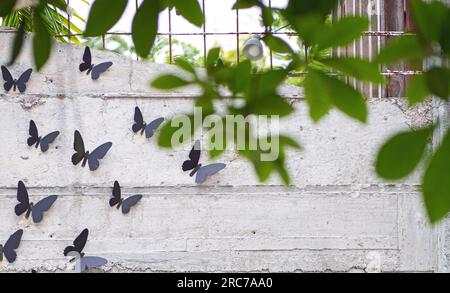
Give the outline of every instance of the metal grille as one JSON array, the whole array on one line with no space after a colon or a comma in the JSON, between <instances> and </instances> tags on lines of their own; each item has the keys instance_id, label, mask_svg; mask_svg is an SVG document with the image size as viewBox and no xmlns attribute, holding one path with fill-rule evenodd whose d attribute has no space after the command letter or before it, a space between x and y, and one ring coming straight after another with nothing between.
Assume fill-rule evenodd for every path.
<instances>
[{"instance_id":1,"label":"metal grille","mask_svg":"<svg viewBox=\"0 0 450 293\"><path fill-rule=\"evenodd\" d=\"M388 39L405 34L408 28L409 13L408 6L410 0L342 0L332 17L336 19L348 15L364 15L370 19L370 30L366 32L362 38L346 48L341 48L332 52L338 56L357 56L371 58L376 54ZM158 35L168 37L168 62L172 64L174 57L173 47L175 38L183 36L193 38L197 37L202 38L202 48L203 62L206 62L207 42L209 37L235 37L236 51L235 63L239 63L241 59L242 38L247 38L252 35L263 34L268 31L280 36L295 38L296 34L286 28L281 29L274 27L265 28L261 26L261 30L255 31L243 31L241 24L244 11L234 10L235 27L228 27L223 31L208 31L208 24L215 20L208 19L208 4L213 5L214 0L198 0L203 10L204 24L200 30L192 31L183 31L174 28L173 17L178 17L175 11L168 11L167 20L168 32L158 32ZM361 90L369 97L404 96L405 83L411 75L419 73L420 69L411 69L400 66L389 68L380 68L381 73L388 76L389 82L387 86L375 86L359 83L354 80L350 80L353 85ZM267 50L268 66L273 69L275 55L272 51ZM108 32L107 35L131 36L131 32ZM81 34L71 34L59 36L65 38L69 41L72 36L81 37ZM301 77L306 73L300 72L292 73L292 77ZM135 0L134 4L137 11L142 0ZM297 51L307 53L300 43L298 45ZM265 0L266 4L271 7L276 0ZM69 32L72 24L70 14L68 20ZM69 6L71 1L79 0L65 0ZM106 47L104 35L103 38L103 47Z\"/></svg>"}]
</instances>

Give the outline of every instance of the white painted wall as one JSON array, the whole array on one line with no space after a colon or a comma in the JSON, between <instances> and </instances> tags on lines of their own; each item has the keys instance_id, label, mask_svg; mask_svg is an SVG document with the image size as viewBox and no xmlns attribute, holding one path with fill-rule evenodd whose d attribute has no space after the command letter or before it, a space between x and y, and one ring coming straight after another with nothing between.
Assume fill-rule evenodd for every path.
<instances>
[{"instance_id":1,"label":"white painted wall","mask_svg":"<svg viewBox=\"0 0 450 293\"><path fill-rule=\"evenodd\" d=\"M298 111L282 123L282 129L299 140L306 149L289 153L289 170L293 178L293 186L285 189L278 178L273 178L265 185L257 181L251 165L230 152L219 160L228 164L227 168L202 186L196 186L191 178L181 171L181 164L186 158L189 146L179 150L165 150L131 132L134 107L138 104L147 120L191 111L194 88L162 93L148 87L148 82L162 72L175 71L174 66L140 63L111 53L93 52L94 62L113 60L114 66L96 82L77 70L84 48L73 45L57 44L48 65L39 73L33 73L25 95L0 92L0 242L4 243L9 235L20 227L25 230L16 263L0 263L0 271L64 271L71 267L61 251L86 227L92 232L84 252L108 258L110 262L105 271L154 271L261 272L348 271L428 271L445 270L449 257L444 250L449 240L439 241L448 229L431 229L425 217L418 190L418 175L395 185L380 181L373 171L373 159L380 144L389 136L397 131L429 122L433 118L430 106L408 111L396 99L370 100L370 123L361 125L335 112L318 124L312 124L308 116L307 107L299 89L285 88L282 92L292 101ZM59 198L42 223L37 225L15 216L14 211L17 183L20 179L24 181L33 200L51 194L59 194ZM81 130L87 149L112 140L113 146L97 172L92 172L70 163L74 129ZM125 195L141 193L145 196L142 201L127 217L107 205L114 180L119 180ZM26 146L29 119L34 119L42 133L59 130L61 134L46 154ZM3 31L0 35L0 65L7 62L13 34ZM15 76L33 64L28 46L14 66L9 67Z\"/></svg>"}]
</instances>

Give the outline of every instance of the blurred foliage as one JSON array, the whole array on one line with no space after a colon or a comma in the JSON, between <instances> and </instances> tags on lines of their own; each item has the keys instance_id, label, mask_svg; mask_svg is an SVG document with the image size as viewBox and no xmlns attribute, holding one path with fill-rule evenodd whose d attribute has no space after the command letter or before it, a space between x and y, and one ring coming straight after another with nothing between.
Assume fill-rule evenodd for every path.
<instances>
[{"instance_id":1,"label":"blurred foliage","mask_svg":"<svg viewBox=\"0 0 450 293\"><path fill-rule=\"evenodd\" d=\"M350 77L362 82L378 85L386 82L378 70L382 66L405 62L414 68L420 68L426 61L433 66L427 66L423 73L413 78L407 91L409 105L414 106L432 96L448 102L450 91L450 71L449 67L450 43L450 8L441 2L416 0L412 2L413 19L416 27L413 33L396 38L389 42L373 61L357 57L336 57L331 54L336 48L348 46L361 37L370 25L368 19L360 16L348 16L330 22L330 16L339 0L325 0L307 1L289 0L287 6L281 9L267 7L262 0L236 0L234 7L241 9L256 8L260 10L262 23L266 30L262 41L286 62L284 68L261 68L244 59L239 65L232 62L238 52L228 54L217 48L211 49L208 54L204 73L200 73L194 67L201 63L195 50L179 52L187 58L177 58L175 64L186 73L185 77L164 74L152 82L152 86L162 89L169 90L189 85L195 85L203 89L195 101L196 106L202 107L204 115L217 114L221 117L229 113L249 117L253 115L278 115L285 118L294 112L292 104L278 94L278 88L289 79L289 73L295 71L305 72L306 76L294 80L304 86L310 116L316 122L321 120L334 108L360 123L366 123L368 116L367 101L363 94L346 81ZM405 178L419 166L424 164L423 193L429 217L433 223L443 218L450 210L450 131L446 134L441 143L433 152L427 151L428 143L439 125L435 125L422 129L401 133L391 138L381 149L376 160L376 170L381 177L391 180ZM197 27L202 26L205 17L197 0L144 0L134 17L132 29L133 49L142 59L153 59L167 44L167 40L157 37L158 20L162 11L168 8L177 10L178 14ZM31 30L29 19L33 19L35 59L38 69L42 67L50 54L52 29L67 29L63 20L58 18L58 25L49 25L49 7L66 10L63 0L39 0L31 9L26 17L25 9L20 15L13 10L16 0L5 0L0 3L0 15L13 22L18 29L13 47L12 62L20 51L25 30ZM93 37L103 35L116 24L126 9L127 0L95 0L91 8L84 34ZM280 155L276 161L264 162L259 159L263 149L239 151L241 155L252 163L260 180L265 181L274 173L278 174L287 185L291 182L286 167L286 148L300 148L294 139L280 135ZM290 44L270 31L269 27L279 27L282 23L299 36L299 48L292 48ZM169 122L163 126L158 139L159 145L171 148L170 139L175 130ZM263 137L257 136L251 125L247 128L238 130L248 132L246 143L259 142ZM217 112L216 107L217 102L226 103L225 111ZM213 157L222 155L223 150L212 150L209 154ZM118 50L122 50L124 44L119 42ZM200 129L192 128L192 136ZM225 95L223 89L227 89L230 94Z\"/></svg>"},{"instance_id":2,"label":"blurred foliage","mask_svg":"<svg viewBox=\"0 0 450 293\"><path fill-rule=\"evenodd\" d=\"M414 34L402 36L388 43L375 60L380 64L395 64L403 61L415 68L422 65L426 60L426 67L423 73L414 77L409 84L407 91L407 97L410 105L413 106L432 97L448 102L450 95L449 43L450 39L450 8L441 2L437 1L426 2L417 0L413 2L412 11L416 28ZM402 133L393 136L381 149L378 155L376 166L377 173L382 177L388 179L401 179L409 175L416 170L418 166L423 165L422 190L429 218L434 223L444 218L450 210L450 133L447 129L440 145L432 152L426 151L434 131L443 125L435 125L434 126Z\"/></svg>"},{"instance_id":3,"label":"blurred foliage","mask_svg":"<svg viewBox=\"0 0 450 293\"><path fill-rule=\"evenodd\" d=\"M68 25L67 6L64 0L45 0L35 1L36 5L21 8L17 10L13 9L18 1L14 0L2 0L0 7L0 15L2 18L2 26L12 27L18 30L15 38L10 60L10 64L14 63L22 47L25 32L36 32L33 44L36 67L39 69L45 64L50 54L52 43L51 37L55 37L59 42L68 42L69 39L62 35L75 34L81 34L82 32L75 24L71 23L70 30ZM74 11L72 16L82 21L85 20ZM80 40L74 36L69 41L80 44ZM82 3L89 4L88 0L82 0Z\"/></svg>"}]
</instances>

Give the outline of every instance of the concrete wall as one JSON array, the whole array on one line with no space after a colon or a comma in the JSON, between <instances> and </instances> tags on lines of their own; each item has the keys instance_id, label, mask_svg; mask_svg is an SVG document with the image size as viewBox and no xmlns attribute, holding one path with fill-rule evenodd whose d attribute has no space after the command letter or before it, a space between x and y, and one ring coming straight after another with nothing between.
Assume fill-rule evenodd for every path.
<instances>
[{"instance_id":1,"label":"concrete wall","mask_svg":"<svg viewBox=\"0 0 450 293\"><path fill-rule=\"evenodd\" d=\"M417 174L398 184L382 182L373 172L373 160L379 145L389 136L398 131L430 122L434 118L431 105L408 111L400 99L370 100L370 123L361 125L334 111L319 124L313 124L308 117L307 107L299 89L287 87L281 91L295 105L296 113L282 122L282 128L301 142L305 150L289 153L289 170L293 179L293 187L285 188L275 176L264 186L256 179L251 165L230 152L218 160L227 163L227 168L202 186L196 186L191 178L180 169L187 155L186 149L166 150L158 148L154 140L149 142L131 132L134 107L138 104L147 120L190 111L196 89L185 89L168 93L162 93L148 87L148 82L162 72L176 71L173 66L141 63L111 53L93 52L94 63L112 59L114 66L95 83L77 70L84 48L74 45L57 44L48 65L39 73L33 73L25 95L0 92L0 242L4 242L11 233L21 227L25 231L15 264L1 263L0 271L65 271L71 267L61 252L83 228L89 228L91 233L85 253L109 258L110 262L104 269L111 272L162 271L201 271L300 272L323 271L356 272L429 271L444 270L449 260L444 248L449 241L441 240L447 228L433 229L427 223L420 197ZM61 195L40 225L14 216L17 183L20 179L25 182L33 200L53 193ZM89 149L111 140L114 145L95 173L70 163L74 129L80 130ZM107 205L114 180L119 180L124 195L139 193L145 195L142 201L127 217ZM42 133L59 130L61 134L46 154L26 146L29 119L34 119ZM3 31L0 35L0 65L7 62L13 34ZM28 41L27 48L14 66L9 67L15 76L33 64Z\"/></svg>"}]
</instances>

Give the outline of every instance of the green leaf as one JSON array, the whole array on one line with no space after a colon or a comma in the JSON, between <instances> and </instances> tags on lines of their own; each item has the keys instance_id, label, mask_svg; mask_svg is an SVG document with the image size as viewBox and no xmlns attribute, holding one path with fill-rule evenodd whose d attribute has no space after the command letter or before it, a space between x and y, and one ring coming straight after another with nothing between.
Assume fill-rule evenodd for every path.
<instances>
[{"instance_id":1,"label":"green leaf","mask_svg":"<svg viewBox=\"0 0 450 293\"><path fill-rule=\"evenodd\" d=\"M256 89L258 91L253 93L256 97L261 96L276 94L279 87L286 79L288 75L288 71L281 69L277 70L270 70L254 76L254 79L257 84Z\"/></svg>"},{"instance_id":2,"label":"green leaf","mask_svg":"<svg viewBox=\"0 0 450 293\"><path fill-rule=\"evenodd\" d=\"M332 9L336 7L338 0L319 0L321 1L313 0L308 1L304 0L291 0L288 4L286 11L291 15L303 16L307 14L316 14L321 16L325 16L331 13Z\"/></svg>"},{"instance_id":3,"label":"green leaf","mask_svg":"<svg viewBox=\"0 0 450 293\"><path fill-rule=\"evenodd\" d=\"M0 17L4 17L11 13L17 1L18 0L1 0L0 3Z\"/></svg>"},{"instance_id":4,"label":"green leaf","mask_svg":"<svg viewBox=\"0 0 450 293\"><path fill-rule=\"evenodd\" d=\"M198 27L202 27L204 19L202 10L197 0L173 0L176 8L181 15L187 20Z\"/></svg>"},{"instance_id":5,"label":"green leaf","mask_svg":"<svg viewBox=\"0 0 450 293\"><path fill-rule=\"evenodd\" d=\"M176 117L161 126L158 137L158 146L165 148L173 148L188 141L193 137L194 133L197 128L203 125L196 125L194 119L194 114L187 115L187 119L183 119L183 122L188 123L188 120L190 125L186 125L182 123L177 123L180 122ZM190 126L190 133L186 133L186 136L174 137L174 136L182 127L186 127ZM177 122L173 124L176 126L171 126L173 121ZM179 138L183 141L178 141Z\"/></svg>"},{"instance_id":6,"label":"green leaf","mask_svg":"<svg viewBox=\"0 0 450 293\"><path fill-rule=\"evenodd\" d=\"M217 134L213 134L213 137L209 137L209 154L210 158L216 158L222 155L227 149L227 137L226 118L224 118L219 121L225 126L222 129L222 133L218 133L217 135L220 137L216 137L216 135ZM216 140L219 139L222 143L223 141L222 145L217 145Z\"/></svg>"},{"instance_id":7,"label":"green leaf","mask_svg":"<svg viewBox=\"0 0 450 293\"><path fill-rule=\"evenodd\" d=\"M25 28L26 24L24 20L22 19L20 23L19 27L15 35L13 46L11 53L11 57L8 65L12 65L15 61L20 53L22 48L25 35Z\"/></svg>"},{"instance_id":8,"label":"green leaf","mask_svg":"<svg viewBox=\"0 0 450 293\"><path fill-rule=\"evenodd\" d=\"M444 218L446 214L450 211L450 134L450 130L446 135L441 145L432 158L424 176L422 189L424 194L425 205L431 222L434 223Z\"/></svg>"},{"instance_id":9,"label":"green leaf","mask_svg":"<svg viewBox=\"0 0 450 293\"><path fill-rule=\"evenodd\" d=\"M323 81L319 72L314 70L309 72L304 81L305 93L306 99L308 103L310 115L313 121L317 122L326 115L327 115L332 107L332 101L329 96L329 92L325 86Z\"/></svg>"},{"instance_id":10,"label":"green leaf","mask_svg":"<svg viewBox=\"0 0 450 293\"><path fill-rule=\"evenodd\" d=\"M416 36L405 35L396 38L387 43L385 47L383 48L375 59L376 62L382 64L395 64L405 60L411 63L416 65L420 65L424 56L421 46Z\"/></svg>"},{"instance_id":11,"label":"green leaf","mask_svg":"<svg viewBox=\"0 0 450 293\"><path fill-rule=\"evenodd\" d=\"M166 90L170 90L186 86L190 84L189 81L187 81L177 76L168 74L166 75L162 75L155 79L151 84L152 87L159 89Z\"/></svg>"},{"instance_id":12,"label":"green leaf","mask_svg":"<svg viewBox=\"0 0 450 293\"><path fill-rule=\"evenodd\" d=\"M448 99L450 92L450 71L448 68L440 67L434 67L425 72L425 76L427 84L431 93L443 99Z\"/></svg>"},{"instance_id":13,"label":"green leaf","mask_svg":"<svg viewBox=\"0 0 450 293\"><path fill-rule=\"evenodd\" d=\"M255 6L259 6L260 4L258 0L237 0L235 4L233 5L232 9L247 9Z\"/></svg>"},{"instance_id":14,"label":"green leaf","mask_svg":"<svg viewBox=\"0 0 450 293\"><path fill-rule=\"evenodd\" d=\"M92 4L85 30L85 36L89 37L102 35L108 32L117 22L121 17L126 8L128 1L126 0L94 0L96 1Z\"/></svg>"},{"instance_id":15,"label":"green leaf","mask_svg":"<svg viewBox=\"0 0 450 293\"><path fill-rule=\"evenodd\" d=\"M275 172L279 174L285 185L290 185L290 177L286 169L285 164L286 157L285 154L287 146L296 149L301 149L300 145L293 139L287 136L256 138L252 137L247 137L247 147L243 150L239 150L240 155L252 162L255 171L260 181L263 182L269 178L271 174ZM275 160L264 161L262 155L266 154L270 151L261 149L261 140L271 142L271 153L277 153L273 148L278 148L278 155ZM256 150L250 149L250 141L258 146Z\"/></svg>"},{"instance_id":16,"label":"green leaf","mask_svg":"<svg viewBox=\"0 0 450 293\"><path fill-rule=\"evenodd\" d=\"M426 100L430 95L427 85L427 81L423 75L415 75L409 82L408 88L407 89L407 93L408 101L410 106L413 106Z\"/></svg>"},{"instance_id":17,"label":"green leaf","mask_svg":"<svg viewBox=\"0 0 450 293\"><path fill-rule=\"evenodd\" d=\"M175 59L175 64L182 69L186 71L195 75L196 75L196 71L193 65L191 64L186 60L183 57L179 57Z\"/></svg>"},{"instance_id":18,"label":"green leaf","mask_svg":"<svg viewBox=\"0 0 450 293\"><path fill-rule=\"evenodd\" d=\"M364 96L360 92L356 90L351 86L340 80L336 78L325 75L323 77L326 82L327 89L329 90L330 97L337 108L351 117L358 120L363 123L367 122L368 111L366 102Z\"/></svg>"},{"instance_id":19,"label":"green leaf","mask_svg":"<svg viewBox=\"0 0 450 293\"><path fill-rule=\"evenodd\" d=\"M288 43L287 43L282 39L278 37L268 34L261 39L266 43L266 44L269 48L275 52L282 53L289 53L294 54L294 52Z\"/></svg>"},{"instance_id":20,"label":"green leaf","mask_svg":"<svg viewBox=\"0 0 450 293\"><path fill-rule=\"evenodd\" d=\"M234 69L232 73L229 77L230 80L229 80L228 84L231 89L234 93L240 93L247 92L250 90L249 88L251 84L252 75L251 74L251 70L252 68L251 63L249 60L245 60L237 65Z\"/></svg>"},{"instance_id":21,"label":"green leaf","mask_svg":"<svg viewBox=\"0 0 450 293\"><path fill-rule=\"evenodd\" d=\"M67 9L67 2L66 4L65 0L45 0L48 4L56 7L63 11L66 11Z\"/></svg>"},{"instance_id":22,"label":"green leaf","mask_svg":"<svg viewBox=\"0 0 450 293\"><path fill-rule=\"evenodd\" d=\"M289 116L294 110L288 100L278 95L267 95L261 97L257 99L253 99L248 105L250 113L257 115L266 115L268 116L273 115L277 115L281 117Z\"/></svg>"},{"instance_id":23,"label":"green leaf","mask_svg":"<svg viewBox=\"0 0 450 293\"><path fill-rule=\"evenodd\" d=\"M360 80L367 81L375 83L383 83L384 79L380 72L380 69L378 64L362 59L350 57L342 57L338 58L323 59L319 61L324 64L333 68L347 75L352 76Z\"/></svg>"},{"instance_id":24,"label":"green leaf","mask_svg":"<svg viewBox=\"0 0 450 293\"><path fill-rule=\"evenodd\" d=\"M323 30L324 25L322 20L319 16L315 15L305 15L307 16L297 17L292 19L291 24L294 29L299 35L301 39L308 48L316 44L315 40L316 40L317 36L321 34Z\"/></svg>"},{"instance_id":25,"label":"green leaf","mask_svg":"<svg viewBox=\"0 0 450 293\"><path fill-rule=\"evenodd\" d=\"M367 121L368 110L365 100L362 94L346 83L336 78L329 76L322 72L315 70L310 70L306 79L305 80L305 90L306 96L310 109L310 113L313 120L317 121L330 111L331 105L335 106L340 110L349 116L364 123Z\"/></svg>"},{"instance_id":26,"label":"green leaf","mask_svg":"<svg viewBox=\"0 0 450 293\"><path fill-rule=\"evenodd\" d=\"M322 49L338 47L347 45L353 42L362 36L364 32L368 29L369 25L369 21L366 17L352 16L348 16L350 17L345 17L333 23L329 26L325 26L321 32L321 33L317 35L315 41L319 48Z\"/></svg>"},{"instance_id":27,"label":"green leaf","mask_svg":"<svg viewBox=\"0 0 450 293\"><path fill-rule=\"evenodd\" d=\"M218 47L217 47L209 50L208 55L207 53L206 65L208 69L213 68L217 63L219 59L221 49Z\"/></svg>"},{"instance_id":28,"label":"green leaf","mask_svg":"<svg viewBox=\"0 0 450 293\"><path fill-rule=\"evenodd\" d=\"M35 64L38 71L45 65L50 56L52 44L52 40L50 35L46 27L45 22L42 18L42 8L36 8L33 14L33 20L35 32L33 40L33 44Z\"/></svg>"},{"instance_id":29,"label":"green leaf","mask_svg":"<svg viewBox=\"0 0 450 293\"><path fill-rule=\"evenodd\" d=\"M296 141L292 138L287 136L280 135L282 136L279 136L280 145L283 146L290 146L291 148L299 150L302 149L301 145Z\"/></svg>"},{"instance_id":30,"label":"green leaf","mask_svg":"<svg viewBox=\"0 0 450 293\"><path fill-rule=\"evenodd\" d=\"M440 40L442 30L449 10L447 6L443 3L439 1L430 1L428 4L420 0L415 0L417 1L413 1L412 7L412 11L414 18L414 20L417 30L421 37L431 42Z\"/></svg>"},{"instance_id":31,"label":"green leaf","mask_svg":"<svg viewBox=\"0 0 450 293\"><path fill-rule=\"evenodd\" d=\"M166 8L173 9L175 7L174 0L159 0L159 1L161 5L160 9L162 9L159 11L162 11Z\"/></svg>"},{"instance_id":32,"label":"green leaf","mask_svg":"<svg viewBox=\"0 0 450 293\"><path fill-rule=\"evenodd\" d=\"M273 25L274 21L273 11L272 9L265 6L263 6L261 7L262 13L262 21L264 26L268 27Z\"/></svg>"},{"instance_id":33,"label":"green leaf","mask_svg":"<svg viewBox=\"0 0 450 293\"><path fill-rule=\"evenodd\" d=\"M450 10L449 8L447 15L443 28L440 39L440 43L443 50L447 55L448 56L450 57L450 14Z\"/></svg>"},{"instance_id":34,"label":"green leaf","mask_svg":"<svg viewBox=\"0 0 450 293\"><path fill-rule=\"evenodd\" d=\"M149 0L144 0L140 7L138 9L133 20L132 29L132 36L136 51L138 55L144 58L148 56L156 38L158 27L159 5L159 1Z\"/></svg>"},{"instance_id":35,"label":"green leaf","mask_svg":"<svg viewBox=\"0 0 450 293\"><path fill-rule=\"evenodd\" d=\"M409 131L398 134L391 138L383 145L378 154L376 162L376 172L383 178L393 180L401 179L412 173L417 167L424 155L426 147L433 132L433 127L413 131Z\"/></svg>"}]
</instances>

